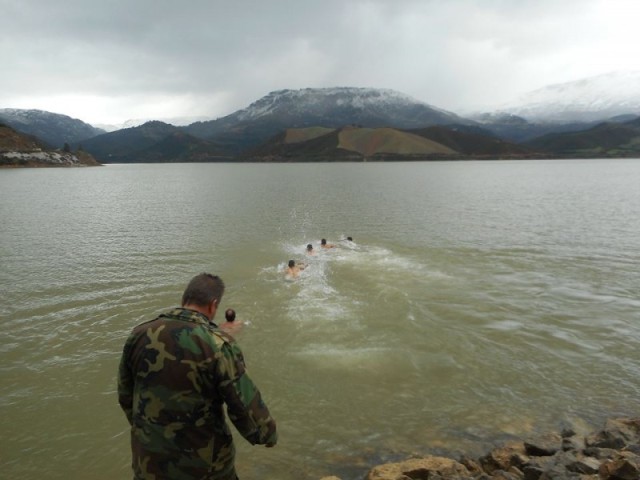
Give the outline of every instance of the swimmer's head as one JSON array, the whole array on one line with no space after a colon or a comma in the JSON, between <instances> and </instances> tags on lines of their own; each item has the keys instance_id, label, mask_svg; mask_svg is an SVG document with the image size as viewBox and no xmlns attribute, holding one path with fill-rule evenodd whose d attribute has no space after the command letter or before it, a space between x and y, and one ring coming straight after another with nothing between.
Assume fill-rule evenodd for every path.
<instances>
[{"instance_id":1,"label":"swimmer's head","mask_svg":"<svg viewBox=\"0 0 640 480\"><path fill-rule=\"evenodd\" d=\"M347 239L349 241L353 241L353 238L350 236L348 236Z\"/></svg>"},{"instance_id":2,"label":"swimmer's head","mask_svg":"<svg viewBox=\"0 0 640 480\"><path fill-rule=\"evenodd\" d=\"M312 244L308 244L306 248L308 252L309 251L312 251L313 249L313 248Z\"/></svg>"},{"instance_id":3,"label":"swimmer's head","mask_svg":"<svg viewBox=\"0 0 640 480\"><path fill-rule=\"evenodd\" d=\"M289 260L288 265L289 268L291 268L295 267L295 261L293 260Z\"/></svg>"},{"instance_id":4,"label":"swimmer's head","mask_svg":"<svg viewBox=\"0 0 640 480\"><path fill-rule=\"evenodd\" d=\"M236 312L232 309L230 308L225 311L225 318L228 322L232 322L235 320L236 314Z\"/></svg>"},{"instance_id":5,"label":"swimmer's head","mask_svg":"<svg viewBox=\"0 0 640 480\"><path fill-rule=\"evenodd\" d=\"M322 238L324 239L321 239L321 245L326 245L327 242L326 239Z\"/></svg>"}]
</instances>

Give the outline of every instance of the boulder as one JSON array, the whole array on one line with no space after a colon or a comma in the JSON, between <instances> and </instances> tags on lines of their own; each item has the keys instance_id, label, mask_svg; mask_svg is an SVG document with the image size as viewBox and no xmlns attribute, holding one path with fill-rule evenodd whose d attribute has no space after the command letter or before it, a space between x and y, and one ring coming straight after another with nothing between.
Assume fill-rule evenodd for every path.
<instances>
[{"instance_id":1,"label":"boulder","mask_svg":"<svg viewBox=\"0 0 640 480\"><path fill-rule=\"evenodd\" d=\"M532 456L552 456L561 449L563 439L558 433L550 433L525 442L524 443L526 454Z\"/></svg>"},{"instance_id":2,"label":"boulder","mask_svg":"<svg viewBox=\"0 0 640 480\"><path fill-rule=\"evenodd\" d=\"M640 418L623 418L621 419L611 419L607 421L603 430L590 435L585 439L587 447L609 448L614 449L621 449L628 445L640 443Z\"/></svg>"},{"instance_id":3,"label":"boulder","mask_svg":"<svg viewBox=\"0 0 640 480\"><path fill-rule=\"evenodd\" d=\"M471 480L472 476L468 469L460 463L454 460L443 457L430 456L425 458L411 459L398 463L390 463L374 467L367 475L366 480L434 480L440 478L448 480Z\"/></svg>"},{"instance_id":4,"label":"boulder","mask_svg":"<svg viewBox=\"0 0 640 480\"><path fill-rule=\"evenodd\" d=\"M637 455L631 452L621 452L616 458L606 461L600 466L599 473L601 480L636 480L640 479L640 456Z\"/></svg>"},{"instance_id":5,"label":"boulder","mask_svg":"<svg viewBox=\"0 0 640 480\"><path fill-rule=\"evenodd\" d=\"M479 462L482 468L486 473L491 474L496 470L508 471L513 466L520 468L529 461L525 451L525 446L523 442L512 441L500 447L494 449L486 455L480 458Z\"/></svg>"}]
</instances>

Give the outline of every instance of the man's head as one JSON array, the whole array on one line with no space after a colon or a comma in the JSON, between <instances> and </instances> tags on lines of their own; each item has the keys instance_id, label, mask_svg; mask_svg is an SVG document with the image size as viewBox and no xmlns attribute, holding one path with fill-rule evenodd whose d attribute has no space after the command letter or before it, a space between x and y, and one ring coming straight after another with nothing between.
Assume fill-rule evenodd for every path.
<instances>
[{"instance_id":1,"label":"man's head","mask_svg":"<svg viewBox=\"0 0 640 480\"><path fill-rule=\"evenodd\" d=\"M353 241L353 238L350 236L348 236L347 239L349 241Z\"/></svg>"},{"instance_id":2,"label":"man's head","mask_svg":"<svg viewBox=\"0 0 640 480\"><path fill-rule=\"evenodd\" d=\"M235 310L234 310L230 308L225 311L225 317L226 321L231 322L232 322L235 320L236 314Z\"/></svg>"},{"instance_id":3,"label":"man's head","mask_svg":"<svg viewBox=\"0 0 640 480\"><path fill-rule=\"evenodd\" d=\"M313 248L312 244L308 244L306 248L308 252L309 251L312 251L313 249Z\"/></svg>"},{"instance_id":4,"label":"man's head","mask_svg":"<svg viewBox=\"0 0 640 480\"><path fill-rule=\"evenodd\" d=\"M322 238L324 239L321 239L321 245L326 245L327 243L326 239Z\"/></svg>"},{"instance_id":5,"label":"man's head","mask_svg":"<svg viewBox=\"0 0 640 480\"><path fill-rule=\"evenodd\" d=\"M220 277L206 273L201 273L193 278L186 287L182 297L182 306L193 308L205 314L209 313L209 318L212 319L216 311L224 292L225 287L224 283Z\"/></svg>"},{"instance_id":6,"label":"man's head","mask_svg":"<svg viewBox=\"0 0 640 480\"><path fill-rule=\"evenodd\" d=\"M289 268L294 268L295 266L295 261L293 260L289 260L288 265Z\"/></svg>"}]
</instances>

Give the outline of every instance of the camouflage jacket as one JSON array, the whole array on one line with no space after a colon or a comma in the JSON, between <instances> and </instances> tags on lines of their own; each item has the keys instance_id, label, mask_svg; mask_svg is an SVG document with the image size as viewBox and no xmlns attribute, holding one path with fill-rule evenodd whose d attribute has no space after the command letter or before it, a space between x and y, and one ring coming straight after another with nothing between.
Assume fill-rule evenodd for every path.
<instances>
[{"instance_id":1,"label":"camouflage jacket","mask_svg":"<svg viewBox=\"0 0 640 480\"><path fill-rule=\"evenodd\" d=\"M225 420L223 402L227 407L227 415L241 435L252 444L275 444L277 440L276 425L261 397L260 393L248 375L241 350L232 337L209 324L206 316L191 310L177 308L134 328L125 343L119 369L118 388L119 402L131 426L132 465L135 479L165 479L180 480L203 479L220 480L235 479L234 459L235 451L230 430Z\"/></svg>"}]
</instances>

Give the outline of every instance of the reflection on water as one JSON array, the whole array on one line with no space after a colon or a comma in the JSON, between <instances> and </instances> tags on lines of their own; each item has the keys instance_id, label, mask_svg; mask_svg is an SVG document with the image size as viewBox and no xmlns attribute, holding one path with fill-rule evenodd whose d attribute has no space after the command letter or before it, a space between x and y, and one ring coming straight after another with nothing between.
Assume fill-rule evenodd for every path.
<instances>
[{"instance_id":1,"label":"reflection on water","mask_svg":"<svg viewBox=\"0 0 640 480\"><path fill-rule=\"evenodd\" d=\"M286 480L336 474L347 480L362 477L372 463L426 453L479 453L494 441L570 425L579 430L610 415L637 415L639 401L640 221L640 163L636 160L555 162L481 162L314 165L117 165L96 169L0 171L0 280L3 332L0 347L2 441L0 465L7 478L78 478L107 479L129 477L128 431L115 397L115 374L123 341L132 326L176 304L187 281L202 270L220 274L228 285L222 306L235 308L245 327L237 334L250 369L278 421L282 441L275 450L252 447L238 440L238 468L242 477ZM289 258L309 263L296 281L286 281L282 271ZM319 238L326 238L338 248L320 251ZM305 256L306 243L313 243L318 255Z\"/></svg>"}]
</instances>

